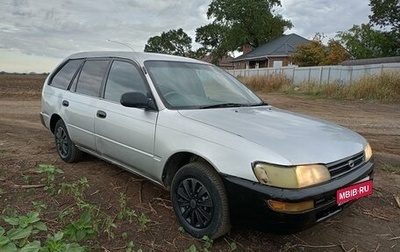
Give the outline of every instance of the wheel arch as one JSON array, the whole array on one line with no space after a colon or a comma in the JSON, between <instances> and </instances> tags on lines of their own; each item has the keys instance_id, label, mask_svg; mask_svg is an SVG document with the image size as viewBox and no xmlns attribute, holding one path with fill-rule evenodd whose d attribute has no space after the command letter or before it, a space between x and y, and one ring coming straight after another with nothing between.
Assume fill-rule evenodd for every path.
<instances>
[{"instance_id":1,"label":"wheel arch","mask_svg":"<svg viewBox=\"0 0 400 252\"><path fill-rule=\"evenodd\" d=\"M51 117L50 122L50 126L49 124L51 132L54 134L55 126L57 122L61 119L62 121L62 118L57 114L53 114Z\"/></svg>"},{"instance_id":2,"label":"wheel arch","mask_svg":"<svg viewBox=\"0 0 400 252\"><path fill-rule=\"evenodd\" d=\"M167 190L170 190L173 178L177 171L185 165L189 163L195 162L199 162L204 163L210 166L211 167L218 173L218 172L212 164L204 158L196 154L189 152L180 152L173 154L167 161L164 167L162 175L162 181L164 185Z\"/></svg>"}]
</instances>

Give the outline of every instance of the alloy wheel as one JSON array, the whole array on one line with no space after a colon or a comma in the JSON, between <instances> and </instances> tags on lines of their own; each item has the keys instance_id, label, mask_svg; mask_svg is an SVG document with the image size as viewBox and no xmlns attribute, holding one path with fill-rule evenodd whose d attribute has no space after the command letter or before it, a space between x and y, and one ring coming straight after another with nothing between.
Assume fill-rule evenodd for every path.
<instances>
[{"instance_id":1,"label":"alloy wheel","mask_svg":"<svg viewBox=\"0 0 400 252\"><path fill-rule=\"evenodd\" d=\"M185 219L187 223L196 228L205 228L211 223L213 215L214 207L212 199L210 194L206 187L202 183L196 179L192 178L189 178L182 180L178 187L176 192L178 201L178 206L183 219Z\"/></svg>"},{"instance_id":2,"label":"alloy wheel","mask_svg":"<svg viewBox=\"0 0 400 252\"><path fill-rule=\"evenodd\" d=\"M62 127L58 127L55 135L56 137L56 141L57 149L59 153L62 158L66 158L68 156L69 152L69 141L68 136L66 132Z\"/></svg>"}]
</instances>

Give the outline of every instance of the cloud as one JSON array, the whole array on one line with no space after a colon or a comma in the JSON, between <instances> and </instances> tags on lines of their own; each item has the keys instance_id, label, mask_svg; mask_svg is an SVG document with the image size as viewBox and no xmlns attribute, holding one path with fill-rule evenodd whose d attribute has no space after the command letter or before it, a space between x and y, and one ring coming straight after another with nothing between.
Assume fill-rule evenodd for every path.
<instances>
[{"instance_id":1,"label":"cloud","mask_svg":"<svg viewBox=\"0 0 400 252\"><path fill-rule=\"evenodd\" d=\"M78 50L100 50L116 48L123 49L122 45L109 43L107 39L115 40L129 44L138 51L142 51L149 37L157 35L170 29L182 28L193 36L195 28L207 22L204 11L208 4L203 2L181 0L177 1L168 1L158 0L140 1L118 0L111 1L101 0L97 1L85 0L63 0L59 1L31 0L14 0L0 5L3 22L0 25L1 47L10 48L15 48L27 54L31 54L55 57L63 57Z\"/></svg>"},{"instance_id":2,"label":"cloud","mask_svg":"<svg viewBox=\"0 0 400 252\"><path fill-rule=\"evenodd\" d=\"M332 39L338 31L346 31L352 27L355 24L367 23L369 20L368 16L370 13L369 0L360 0L356 1L342 0L337 0L333 1L329 0L281 0L282 8L278 8L278 13L283 13L284 17L291 20L295 27L289 32L293 32L305 37L310 38L314 36L317 32L323 33Z\"/></svg>"},{"instance_id":3,"label":"cloud","mask_svg":"<svg viewBox=\"0 0 400 252\"><path fill-rule=\"evenodd\" d=\"M195 36L195 29L210 22L206 17L206 13L211 0L201 1L176 0L172 1L160 0L59 0L55 1L41 0L1 0L0 5L0 50L0 63L4 65L8 64L1 53L5 50L12 52L18 52L19 59L23 60L23 55L37 56L41 61L47 57L53 59L61 59L74 52L90 50L130 50L119 43L111 42L107 40L117 41L128 45L138 51L143 51L145 44L150 37L159 35L164 31L181 28L194 40ZM369 0L350 1L346 0L281 0L282 8L277 8L277 12L293 22L294 28L285 33L296 33L309 39L317 32L322 32L330 37L334 37L337 31L348 30L354 24L368 23L368 13L370 15Z\"/></svg>"}]
</instances>

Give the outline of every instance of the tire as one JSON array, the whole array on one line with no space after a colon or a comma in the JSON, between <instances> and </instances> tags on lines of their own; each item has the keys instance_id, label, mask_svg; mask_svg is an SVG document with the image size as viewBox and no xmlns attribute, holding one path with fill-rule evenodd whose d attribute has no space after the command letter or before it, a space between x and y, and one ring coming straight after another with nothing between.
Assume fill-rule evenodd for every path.
<instances>
[{"instance_id":1,"label":"tire","mask_svg":"<svg viewBox=\"0 0 400 252\"><path fill-rule=\"evenodd\" d=\"M187 164L177 171L173 179L171 187L171 199L175 213L180 223L187 233L197 238L201 238L207 236L212 239L225 235L230 229L230 220L228 202L225 188L220 177L213 168L206 164L197 162Z\"/></svg>"},{"instance_id":2,"label":"tire","mask_svg":"<svg viewBox=\"0 0 400 252\"><path fill-rule=\"evenodd\" d=\"M59 155L62 160L68 163L72 163L76 162L80 160L82 156L82 152L77 148L70 138L64 122L62 120L58 120L56 124L54 132L56 148Z\"/></svg>"}]
</instances>

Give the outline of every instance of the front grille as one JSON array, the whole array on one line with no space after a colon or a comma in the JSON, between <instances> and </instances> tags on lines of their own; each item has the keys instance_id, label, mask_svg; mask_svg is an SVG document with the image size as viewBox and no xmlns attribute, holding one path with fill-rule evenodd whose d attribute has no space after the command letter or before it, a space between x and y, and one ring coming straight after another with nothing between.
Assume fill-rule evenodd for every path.
<instances>
[{"instance_id":1,"label":"front grille","mask_svg":"<svg viewBox=\"0 0 400 252\"><path fill-rule=\"evenodd\" d=\"M364 152L361 152L357 154L345 159L335 162L328 164L327 167L330 173L331 177L331 178L335 178L345 174L357 168L364 163Z\"/></svg>"}]
</instances>

